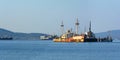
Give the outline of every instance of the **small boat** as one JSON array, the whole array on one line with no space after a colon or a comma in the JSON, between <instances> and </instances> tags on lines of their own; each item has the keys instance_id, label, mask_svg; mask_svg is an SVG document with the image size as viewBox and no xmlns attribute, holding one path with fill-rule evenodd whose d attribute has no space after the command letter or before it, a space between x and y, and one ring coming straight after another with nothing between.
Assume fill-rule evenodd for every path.
<instances>
[{"instance_id":1,"label":"small boat","mask_svg":"<svg viewBox=\"0 0 120 60\"><path fill-rule=\"evenodd\" d=\"M0 40L13 40L13 38L11 37L1 37Z\"/></svg>"},{"instance_id":2,"label":"small boat","mask_svg":"<svg viewBox=\"0 0 120 60\"><path fill-rule=\"evenodd\" d=\"M52 40L58 36L55 35L48 35L44 36L40 36L40 40Z\"/></svg>"}]
</instances>

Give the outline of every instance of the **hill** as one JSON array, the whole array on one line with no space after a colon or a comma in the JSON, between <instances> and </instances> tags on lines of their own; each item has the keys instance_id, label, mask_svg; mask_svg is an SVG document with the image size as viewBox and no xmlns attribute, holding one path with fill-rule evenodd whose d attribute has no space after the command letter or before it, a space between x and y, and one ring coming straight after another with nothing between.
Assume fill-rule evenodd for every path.
<instances>
[{"instance_id":1,"label":"hill","mask_svg":"<svg viewBox=\"0 0 120 60\"><path fill-rule=\"evenodd\" d=\"M40 38L40 36L46 35L47 36L49 34L37 33L20 33L14 32L4 29L0 28L0 37L13 37L14 40L39 40ZM111 35L113 39L119 39L120 41L120 30L113 30L105 32L95 33L96 37L105 37L109 35Z\"/></svg>"},{"instance_id":2,"label":"hill","mask_svg":"<svg viewBox=\"0 0 120 60\"><path fill-rule=\"evenodd\" d=\"M110 31L98 33L95 34L97 38L98 37L105 37L109 35L112 36L113 39L119 39L120 41L120 30L112 30Z\"/></svg>"},{"instance_id":3,"label":"hill","mask_svg":"<svg viewBox=\"0 0 120 60\"><path fill-rule=\"evenodd\" d=\"M46 35L48 34L38 33L20 33L14 32L4 29L0 28L0 37L13 37L14 40L39 40L40 38L40 36Z\"/></svg>"}]
</instances>

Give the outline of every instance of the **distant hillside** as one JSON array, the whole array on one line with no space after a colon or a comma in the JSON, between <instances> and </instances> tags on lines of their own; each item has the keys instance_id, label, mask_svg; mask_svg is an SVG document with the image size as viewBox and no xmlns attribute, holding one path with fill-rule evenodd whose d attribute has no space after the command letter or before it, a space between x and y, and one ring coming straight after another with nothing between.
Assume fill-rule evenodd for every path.
<instances>
[{"instance_id":1,"label":"distant hillside","mask_svg":"<svg viewBox=\"0 0 120 60\"><path fill-rule=\"evenodd\" d=\"M113 39L119 39L120 41L120 30L114 30L106 32L96 33L96 37L104 37L110 35L111 35Z\"/></svg>"},{"instance_id":2,"label":"distant hillside","mask_svg":"<svg viewBox=\"0 0 120 60\"><path fill-rule=\"evenodd\" d=\"M48 34L36 33L18 33L7 30L0 28L0 37L13 37L14 40L39 40L40 38L40 36L46 35Z\"/></svg>"},{"instance_id":3,"label":"distant hillside","mask_svg":"<svg viewBox=\"0 0 120 60\"><path fill-rule=\"evenodd\" d=\"M39 40L40 38L40 36L46 35L48 34L38 33L20 33L14 32L4 29L0 28L0 37L13 37L14 40ZM103 32L94 34L97 36L95 37L105 37L109 35L111 35L113 39L119 39L120 41L120 30L113 30L109 32Z\"/></svg>"}]
</instances>

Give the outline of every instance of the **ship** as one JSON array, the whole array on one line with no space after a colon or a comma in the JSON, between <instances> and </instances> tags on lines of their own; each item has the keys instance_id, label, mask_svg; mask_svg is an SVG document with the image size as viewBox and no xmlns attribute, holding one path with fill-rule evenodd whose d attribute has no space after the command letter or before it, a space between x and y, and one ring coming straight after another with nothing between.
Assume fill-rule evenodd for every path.
<instances>
[{"instance_id":1,"label":"ship","mask_svg":"<svg viewBox=\"0 0 120 60\"><path fill-rule=\"evenodd\" d=\"M0 40L13 40L13 38L11 37L0 37Z\"/></svg>"},{"instance_id":2,"label":"ship","mask_svg":"<svg viewBox=\"0 0 120 60\"><path fill-rule=\"evenodd\" d=\"M92 32L91 27L91 22L90 20L89 27L89 31L81 34L78 34L78 29L79 25L78 18L76 24L75 22L76 28L76 33L74 33L70 30L67 30L67 32L63 33L64 25L62 21L61 28L63 29L61 29L63 34L61 34L61 36L53 39L54 42L112 42L112 38L113 37L109 36L102 38L96 38L94 33Z\"/></svg>"},{"instance_id":3,"label":"ship","mask_svg":"<svg viewBox=\"0 0 120 60\"><path fill-rule=\"evenodd\" d=\"M40 40L52 40L58 36L56 35L43 35L45 36L40 36Z\"/></svg>"}]
</instances>

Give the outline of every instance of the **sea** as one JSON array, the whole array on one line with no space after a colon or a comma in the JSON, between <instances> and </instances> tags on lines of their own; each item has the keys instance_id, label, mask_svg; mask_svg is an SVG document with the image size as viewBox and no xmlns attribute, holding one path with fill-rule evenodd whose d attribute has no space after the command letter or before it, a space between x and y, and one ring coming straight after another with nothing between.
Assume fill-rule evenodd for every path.
<instances>
[{"instance_id":1,"label":"sea","mask_svg":"<svg viewBox=\"0 0 120 60\"><path fill-rule=\"evenodd\" d=\"M84 43L75 43L77 42L71 43L62 43L54 42L51 40L45 40L47 41L41 40L7 40L3 41L5 40L0 40L0 60L120 60L120 44L119 40L117 40L113 42L100 42Z\"/></svg>"}]
</instances>

